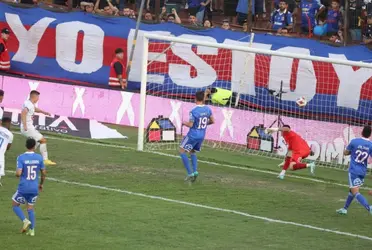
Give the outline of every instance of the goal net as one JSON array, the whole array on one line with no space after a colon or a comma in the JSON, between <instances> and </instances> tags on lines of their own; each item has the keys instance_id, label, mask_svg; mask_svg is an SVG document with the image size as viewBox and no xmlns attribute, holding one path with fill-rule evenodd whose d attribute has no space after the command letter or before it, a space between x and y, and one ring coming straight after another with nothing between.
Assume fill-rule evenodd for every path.
<instances>
[{"instance_id":1,"label":"goal net","mask_svg":"<svg viewBox=\"0 0 372 250\"><path fill-rule=\"evenodd\" d=\"M371 82L372 66L366 63L349 61L342 55L332 55L328 58L310 56L309 49L286 47L274 52L263 44L255 44L249 37L244 41L230 41L220 44L195 39L191 40L184 38L168 37L150 34L144 40L144 46L142 66L141 103L141 118L139 132L138 149L165 152L178 151L181 140L188 132L188 128L182 126L182 122L188 121L190 112L195 105L194 96L197 91L204 91L208 89L215 93L208 96L206 104L210 105L216 122L208 127L202 150L204 157L229 162L242 156L249 162L249 155L283 158L287 151L287 146L279 133L269 135L265 133L265 128L281 126L287 124L307 141L312 150L312 155L307 159L319 161L320 165L345 169L349 159L343 156L343 151L351 139L360 135L362 126L372 119L372 87ZM298 103L299 99L308 101L302 108Z\"/></svg>"}]
</instances>

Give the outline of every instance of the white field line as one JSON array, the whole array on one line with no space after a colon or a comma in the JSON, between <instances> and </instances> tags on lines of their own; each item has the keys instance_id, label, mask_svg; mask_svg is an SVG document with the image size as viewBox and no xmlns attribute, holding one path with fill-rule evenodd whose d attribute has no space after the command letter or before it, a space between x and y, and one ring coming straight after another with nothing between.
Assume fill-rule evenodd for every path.
<instances>
[{"instance_id":1,"label":"white field line","mask_svg":"<svg viewBox=\"0 0 372 250\"><path fill-rule=\"evenodd\" d=\"M126 151L135 150L134 148L126 146L111 144L107 144L74 139L49 136L47 137L56 140L67 141L72 142L90 145L115 148L120 148ZM279 175L271 171L266 170L262 170L249 167L244 167L233 165L214 162L202 160L198 160L198 162L204 163L209 165L220 166L229 168L255 172L268 174L273 175ZM307 181L320 183L348 188L349 188L349 185L328 181L326 181L314 178L287 174L286 177L287 179L288 177ZM154 151L144 151L145 153L149 153L169 157L173 158L177 158L180 156ZM372 188L365 187L361 187L361 189L372 190ZM13 132L16 134L21 134L18 132Z\"/></svg>"},{"instance_id":2,"label":"white field line","mask_svg":"<svg viewBox=\"0 0 372 250\"><path fill-rule=\"evenodd\" d=\"M205 209L237 215L264 221L292 226L330 233L338 235L352 237L372 241L371 237L335 230L304 224L289 221L285 221L251 214L235 210L220 208L201 204L188 202L179 200L171 199L159 196L144 194L121 189L112 188L84 183L70 181L58 179L56 178L48 177L47 180L60 183L77 186L83 187L103 190L111 192L115 192L149 199L165 201L166 202ZM11 172L15 171L8 171Z\"/></svg>"}]
</instances>

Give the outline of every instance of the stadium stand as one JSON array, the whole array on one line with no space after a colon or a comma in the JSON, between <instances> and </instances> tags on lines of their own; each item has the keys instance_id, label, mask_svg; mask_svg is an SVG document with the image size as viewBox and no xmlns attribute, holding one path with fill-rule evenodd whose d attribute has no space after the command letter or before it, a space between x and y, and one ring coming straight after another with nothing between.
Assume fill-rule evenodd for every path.
<instances>
[{"instance_id":1,"label":"stadium stand","mask_svg":"<svg viewBox=\"0 0 372 250\"><path fill-rule=\"evenodd\" d=\"M145 9L142 20L147 23L174 22L194 29L219 27L223 27L235 31L253 31L259 33L277 33L272 28L271 20L279 6L279 0L270 0L266 1L258 0L251 2L244 0L225 1L213 0L197 1L187 0L145 0ZM321 0L286 0L286 12L291 12L293 23L292 28L286 33L281 35L296 37L307 37L311 39L317 39L336 46L365 43L369 47L369 26L367 20L372 11L372 4L362 0L339 1ZM48 0L43 2L36 0L6 1L3 2L42 6L53 11L83 11L100 15L137 18L140 0ZM318 3L319 7L315 9L308 9L308 3ZM314 31L300 27L307 26L311 21ZM194 15L197 22L190 22ZM338 13L336 22L333 14ZM333 3L339 5L333 9ZM330 29L331 24L336 27ZM203 25L206 19L208 24Z\"/></svg>"}]
</instances>

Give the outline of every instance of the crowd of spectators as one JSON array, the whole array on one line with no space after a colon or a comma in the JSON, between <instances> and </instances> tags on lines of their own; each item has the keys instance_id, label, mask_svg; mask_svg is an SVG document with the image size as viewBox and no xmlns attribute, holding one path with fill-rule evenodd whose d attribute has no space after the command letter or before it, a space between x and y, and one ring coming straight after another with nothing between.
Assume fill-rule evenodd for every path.
<instances>
[{"instance_id":1,"label":"crowd of spectators","mask_svg":"<svg viewBox=\"0 0 372 250\"><path fill-rule=\"evenodd\" d=\"M211 28L218 27L225 30L231 30L247 32L251 27L257 32L268 32L286 36L304 36L324 40L337 44L343 44L346 34L349 42L362 43L372 46L372 5L371 0L267 0L251 0L209 0L145 0L145 8L143 12L142 20L149 23L170 22L197 28ZM122 16L135 19L142 0L72 0L72 7L76 8L89 13L94 13L109 16ZM55 5L68 6L68 0L51 0ZM37 4L39 0L19 0L20 3ZM162 7L157 9L156 5Z\"/></svg>"}]
</instances>

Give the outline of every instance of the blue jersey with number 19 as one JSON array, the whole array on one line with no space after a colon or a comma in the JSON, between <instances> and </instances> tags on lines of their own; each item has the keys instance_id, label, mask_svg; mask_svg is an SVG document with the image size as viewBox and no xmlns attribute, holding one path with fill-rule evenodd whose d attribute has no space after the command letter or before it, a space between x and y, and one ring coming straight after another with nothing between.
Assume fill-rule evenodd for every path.
<instances>
[{"instance_id":1,"label":"blue jersey with number 19","mask_svg":"<svg viewBox=\"0 0 372 250\"><path fill-rule=\"evenodd\" d=\"M17 157L17 170L22 168L22 173L20 177L20 181L18 187L18 192L25 194L38 194L38 179L40 171L45 168L43 160L43 157L39 154L32 152L27 152Z\"/></svg>"},{"instance_id":2,"label":"blue jersey with number 19","mask_svg":"<svg viewBox=\"0 0 372 250\"><path fill-rule=\"evenodd\" d=\"M188 133L188 136L195 139L204 139L206 131L207 126L209 122L210 117L212 116L212 112L210 108L208 106L204 105L198 105L190 111L190 116L189 120L194 123L193 124Z\"/></svg>"},{"instance_id":3,"label":"blue jersey with number 19","mask_svg":"<svg viewBox=\"0 0 372 250\"><path fill-rule=\"evenodd\" d=\"M367 171L368 159L369 156L372 155L372 142L365 138L356 138L352 140L351 141L349 145L348 145L346 149L351 152L350 164L349 169L349 173L356 175L363 176L365 176Z\"/></svg>"}]
</instances>

